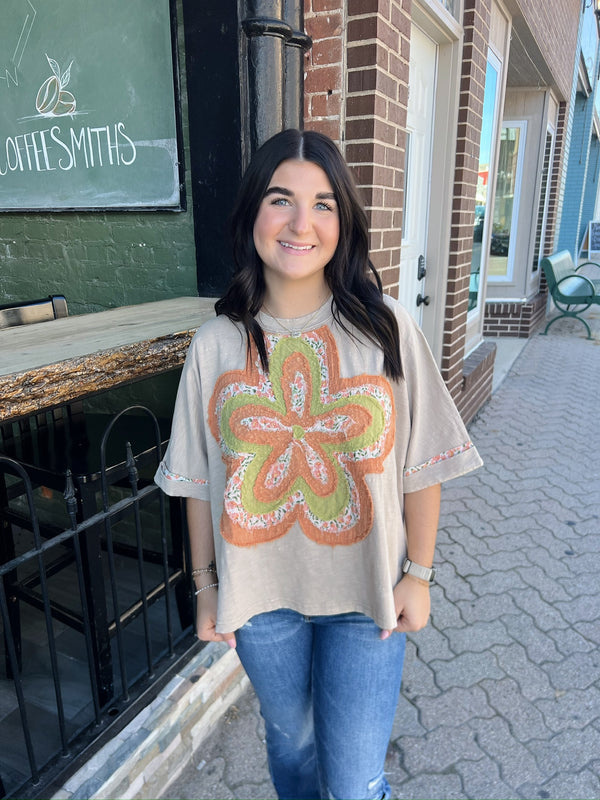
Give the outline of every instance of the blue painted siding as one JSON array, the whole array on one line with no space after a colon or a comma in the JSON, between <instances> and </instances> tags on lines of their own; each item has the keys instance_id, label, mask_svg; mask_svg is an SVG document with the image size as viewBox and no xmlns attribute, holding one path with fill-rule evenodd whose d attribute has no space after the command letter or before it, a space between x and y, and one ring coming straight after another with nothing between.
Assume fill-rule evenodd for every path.
<instances>
[{"instance_id":1,"label":"blue painted siding","mask_svg":"<svg viewBox=\"0 0 600 800\"><path fill-rule=\"evenodd\" d=\"M572 111L567 130L567 157L559 224L556 239L555 250L568 249L576 258L589 223L593 216L598 185L598 173L599 143L593 132L594 105L598 84L597 78L590 95L586 97L583 92L577 92L578 70L581 57L578 52L574 78ZM598 48L596 46L595 67L590 74L597 76ZM581 26L592 19L582 16ZM581 48L581 27L578 47Z\"/></svg>"}]
</instances>

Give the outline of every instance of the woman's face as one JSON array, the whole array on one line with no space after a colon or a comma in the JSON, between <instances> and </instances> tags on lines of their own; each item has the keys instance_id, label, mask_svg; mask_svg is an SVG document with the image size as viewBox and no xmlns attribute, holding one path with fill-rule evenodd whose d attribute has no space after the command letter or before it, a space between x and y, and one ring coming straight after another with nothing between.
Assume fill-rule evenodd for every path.
<instances>
[{"instance_id":1,"label":"woman's face","mask_svg":"<svg viewBox=\"0 0 600 800\"><path fill-rule=\"evenodd\" d=\"M310 161L286 160L279 165L273 174L255 220L253 234L255 247L262 262L267 290L271 293L294 287L321 291L324 287L324 268L334 255L339 239L339 214L332 187L326 174L320 167Z\"/></svg>"}]
</instances>

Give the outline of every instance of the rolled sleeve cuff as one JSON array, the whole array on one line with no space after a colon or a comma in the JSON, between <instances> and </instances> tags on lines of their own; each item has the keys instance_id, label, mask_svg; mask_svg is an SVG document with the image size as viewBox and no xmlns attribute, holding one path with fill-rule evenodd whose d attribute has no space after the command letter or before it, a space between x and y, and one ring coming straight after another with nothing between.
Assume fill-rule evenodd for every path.
<instances>
[{"instance_id":1,"label":"rolled sleeve cuff","mask_svg":"<svg viewBox=\"0 0 600 800\"><path fill-rule=\"evenodd\" d=\"M199 477L189 477L178 473L170 469L164 459L160 464L154 477L154 482L169 496L190 497L202 500L210 500L210 485L208 479L204 479Z\"/></svg>"},{"instance_id":2,"label":"rolled sleeve cuff","mask_svg":"<svg viewBox=\"0 0 600 800\"><path fill-rule=\"evenodd\" d=\"M403 475L405 493L414 492L445 481L458 477L482 466L483 462L474 445L470 440L462 444L435 455L418 464L405 467Z\"/></svg>"}]
</instances>

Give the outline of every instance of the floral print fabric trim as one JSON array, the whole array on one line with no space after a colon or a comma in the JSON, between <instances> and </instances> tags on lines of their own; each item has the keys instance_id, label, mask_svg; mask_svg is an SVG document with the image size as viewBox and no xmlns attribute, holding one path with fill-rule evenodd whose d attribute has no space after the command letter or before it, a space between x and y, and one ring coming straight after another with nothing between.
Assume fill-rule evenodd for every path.
<instances>
[{"instance_id":1,"label":"floral print fabric trim","mask_svg":"<svg viewBox=\"0 0 600 800\"><path fill-rule=\"evenodd\" d=\"M436 464L468 451L474 447L474 445L470 440L468 442L446 451L429 459L424 463L405 469L404 473L404 477L408 477Z\"/></svg>"},{"instance_id":2,"label":"floral print fabric trim","mask_svg":"<svg viewBox=\"0 0 600 800\"><path fill-rule=\"evenodd\" d=\"M219 443L227 473L221 529L222 536L233 545L248 546L277 539L287 533L296 521L306 536L319 544L349 545L367 537L373 522L373 501L365 479L367 473L379 473L395 439L394 395L386 378L363 374L347 380L339 375L339 357L335 340L326 325L319 329L296 337L266 336L270 370L265 374L253 346L248 369L226 372L216 383L208 413L211 431Z\"/></svg>"},{"instance_id":3,"label":"floral print fabric trim","mask_svg":"<svg viewBox=\"0 0 600 800\"><path fill-rule=\"evenodd\" d=\"M190 483L203 486L208 486L209 482L207 479L191 478L174 473L170 471L164 462L160 463L159 468L164 477L168 480L178 482Z\"/></svg>"}]
</instances>

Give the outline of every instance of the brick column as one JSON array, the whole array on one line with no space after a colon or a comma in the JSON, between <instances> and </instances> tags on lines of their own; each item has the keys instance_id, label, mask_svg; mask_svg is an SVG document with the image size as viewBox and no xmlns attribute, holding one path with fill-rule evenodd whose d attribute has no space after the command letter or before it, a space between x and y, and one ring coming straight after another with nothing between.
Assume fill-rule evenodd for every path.
<instances>
[{"instance_id":1,"label":"brick column","mask_svg":"<svg viewBox=\"0 0 600 800\"><path fill-rule=\"evenodd\" d=\"M369 218L371 255L387 291L396 297L398 288L404 185L405 134L408 94L411 3L398 0L348 0L347 56L348 90L346 105L346 158L355 169Z\"/></svg>"},{"instance_id":2,"label":"brick column","mask_svg":"<svg viewBox=\"0 0 600 800\"><path fill-rule=\"evenodd\" d=\"M454 188L446 307L441 372L452 395L459 405L464 382L463 369L473 235L474 212L479 161L480 142L491 9L491 0L465 0L464 25L464 38Z\"/></svg>"}]
</instances>

